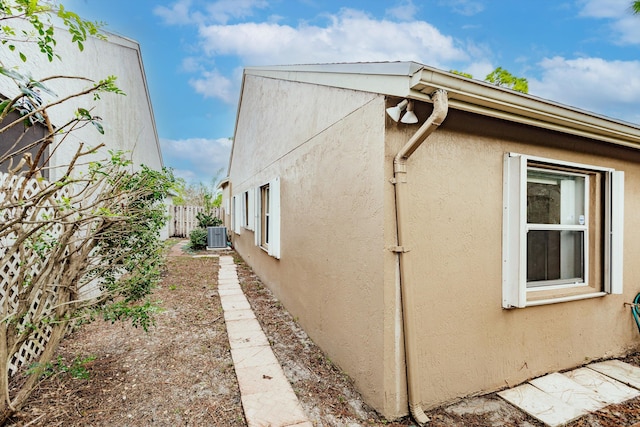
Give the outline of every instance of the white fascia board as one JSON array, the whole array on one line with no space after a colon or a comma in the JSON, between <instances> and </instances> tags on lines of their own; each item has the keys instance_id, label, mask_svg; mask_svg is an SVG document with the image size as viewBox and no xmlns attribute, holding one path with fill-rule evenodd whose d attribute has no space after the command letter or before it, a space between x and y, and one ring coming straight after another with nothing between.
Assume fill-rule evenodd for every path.
<instances>
[{"instance_id":1,"label":"white fascia board","mask_svg":"<svg viewBox=\"0 0 640 427\"><path fill-rule=\"evenodd\" d=\"M362 91L400 97L406 97L410 92L410 85L411 81L409 75L395 75L356 73L341 73L309 71L291 71L275 69L253 69L246 72L247 75L284 80L288 81L334 87L345 89Z\"/></svg>"},{"instance_id":2,"label":"white fascia board","mask_svg":"<svg viewBox=\"0 0 640 427\"><path fill-rule=\"evenodd\" d=\"M430 95L437 89L447 90L450 107L464 111L611 143L640 150L640 127L635 125L504 88L485 82L468 78L413 62L383 62L381 63L354 63L295 65L255 67L245 68L245 75L249 75L370 92L402 98L430 101Z\"/></svg>"},{"instance_id":3,"label":"white fascia board","mask_svg":"<svg viewBox=\"0 0 640 427\"><path fill-rule=\"evenodd\" d=\"M550 101L498 87L488 83L464 78L436 70L425 68L412 77L411 89L426 95L433 93L437 89L445 89L448 94L450 107L474 113L552 130L608 142L637 149L640 149L640 127Z\"/></svg>"}]
</instances>

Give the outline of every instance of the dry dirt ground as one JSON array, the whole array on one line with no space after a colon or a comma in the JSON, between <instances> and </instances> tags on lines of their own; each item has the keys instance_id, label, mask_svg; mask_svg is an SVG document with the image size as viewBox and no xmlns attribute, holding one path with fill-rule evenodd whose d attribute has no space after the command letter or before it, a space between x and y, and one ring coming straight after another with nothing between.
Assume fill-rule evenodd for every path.
<instances>
[{"instance_id":1,"label":"dry dirt ground","mask_svg":"<svg viewBox=\"0 0 640 427\"><path fill-rule=\"evenodd\" d=\"M17 426L246 426L231 357L220 301L216 291L217 258L196 258L175 248L169 257L162 282L153 295L161 308L156 318L156 326L148 333L130 326L99 321L83 327L66 338L59 350L53 375L43 381L26 406L7 425ZM241 285L305 411L314 425L339 427L378 426L398 427L415 425L409 418L389 422L383 419L365 404L348 377L319 350L252 271L234 251L227 251L236 260ZM494 394L469 399L429 412L432 427L543 426L539 422L512 408ZM570 427L612 427L631 426L640 422L640 397L620 405L614 405L570 423ZM89 378L73 378L77 370L65 368L76 366L86 369ZM625 360L636 365L640 364L640 355L633 355ZM74 359L82 362L74 365Z\"/></svg>"}]
</instances>

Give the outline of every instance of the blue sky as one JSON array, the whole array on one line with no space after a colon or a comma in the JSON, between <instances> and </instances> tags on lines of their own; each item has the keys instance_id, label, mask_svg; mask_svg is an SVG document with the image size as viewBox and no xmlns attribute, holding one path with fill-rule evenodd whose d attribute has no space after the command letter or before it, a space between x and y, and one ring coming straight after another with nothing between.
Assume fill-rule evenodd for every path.
<instances>
[{"instance_id":1,"label":"blue sky","mask_svg":"<svg viewBox=\"0 0 640 427\"><path fill-rule=\"evenodd\" d=\"M243 66L336 62L411 60L446 70L453 69L468 72L481 79L498 66L528 80L530 94L634 123L640 123L640 18L630 13L631 0L386 0L339 1L303 0L61 0L64 5L87 19L105 22L109 31L137 40L141 47L165 163L188 181L209 183L221 168L225 175L233 133Z\"/></svg>"}]
</instances>

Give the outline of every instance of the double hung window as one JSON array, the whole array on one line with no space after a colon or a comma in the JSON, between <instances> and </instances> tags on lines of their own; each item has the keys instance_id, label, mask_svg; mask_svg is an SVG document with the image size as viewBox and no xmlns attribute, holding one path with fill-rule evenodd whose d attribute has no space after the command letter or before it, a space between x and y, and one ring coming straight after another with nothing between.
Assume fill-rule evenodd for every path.
<instances>
[{"instance_id":1,"label":"double hung window","mask_svg":"<svg viewBox=\"0 0 640 427\"><path fill-rule=\"evenodd\" d=\"M607 168L557 161L512 153L505 156L504 174L503 251L503 307L508 308L545 304L622 292L623 172Z\"/></svg>"},{"instance_id":2,"label":"double hung window","mask_svg":"<svg viewBox=\"0 0 640 427\"><path fill-rule=\"evenodd\" d=\"M235 234L241 234L243 228L254 232L254 244L263 249L270 255L276 258L280 259L280 179L276 178L258 187L253 187L232 197L232 229Z\"/></svg>"},{"instance_id":3,"label":"double hung window","mask_svg":"<svg viewBox=\"0 0 640 427\"><path fill-rule=\"evenodd\" d=\"M256 201L255 222L256 226L255 233L255 244L265 250L270 255L280 260L280 179L276 178L261 186L256 189Z\"/></svg>"}]
</instances>

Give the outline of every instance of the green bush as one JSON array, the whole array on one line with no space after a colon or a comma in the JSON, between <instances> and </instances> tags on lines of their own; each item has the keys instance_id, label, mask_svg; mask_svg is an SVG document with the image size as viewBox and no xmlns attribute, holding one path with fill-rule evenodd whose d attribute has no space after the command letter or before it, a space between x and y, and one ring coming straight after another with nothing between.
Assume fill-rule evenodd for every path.
<instances>
[{"instance_id":1,"label":"green bush","mask_svg":"<svg viewBox=\"0 0 640 427\"><path fill-rule=\"evenodd\" d=\"M190 232L190 245L191 249L196 250L205 249L207 246L207 230L204 228L196 228Z\"/></svg>"},{"instance_id":2,"label":"green bush","mask_svg":"<svg viewBox=\"0 0 640 427\"><path fill-rule=\"evenodd\" d=\"M198 212L196 215L198 222L198 227L205 228L211 226L218 226L222 225L222 220L216 217L211 213Z\"/></svg>"}]
</instances>

